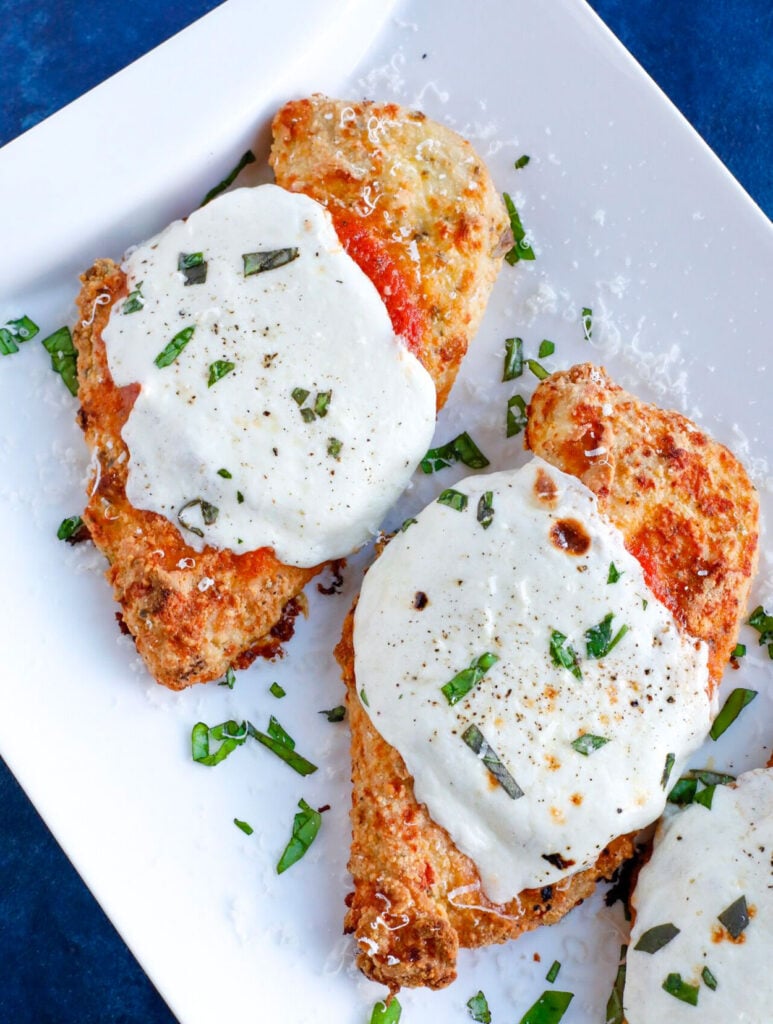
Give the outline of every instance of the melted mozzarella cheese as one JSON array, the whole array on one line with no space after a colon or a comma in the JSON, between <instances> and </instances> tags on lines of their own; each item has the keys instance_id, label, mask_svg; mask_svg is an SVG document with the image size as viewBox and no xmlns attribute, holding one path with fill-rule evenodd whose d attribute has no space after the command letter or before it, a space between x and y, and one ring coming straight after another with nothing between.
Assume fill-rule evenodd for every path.
<instances>
[{"instance_id":1,"label":"melted mozzarella cheese","mask_svg":"<svg viewBox=\"0 0 773 1024\"><path fill-rule=\"evenodd\" d=\"M178 526L189 544L200 551L205 544L241 552L269 545L288 564L309 566L350 553L372 535L428 447L434 429L435 389L428 373L395 335L387 312L373 284L343 250L325 208L307 197L267 185L225 194L130 253L125 265L130 293L138 289L144 307L131 313L125 303L118 303L103 334L111 373L117 386L139 383L142 388L122 433L130 452L127 496L135 507L160 513ZM297 257L277 268L245 276L244 254L297 248ZM178 265L181 254L198 254L206 261L206 281L189 283ZM159 368L155 358L187 327L193 334L171 364ZM211 365L234 365L210 386Z\"/></svg>"},{"instance_id":2,"label":"melted mozzarella cheese","mask_svg":"<svg viewBox=\"0 0 773 1024\"><path fill-rule=\"evenodd\" d=\"M703 1024L762 1024L770 1021L773 986L770 973L770 952L773 936L773 771L759 770L740 775L735 788L716 786L710 810L698 802L667 817L659 826L652 857L641 870L633 898L637 914L628 951L624 1003L628 1024L678 1024L699 1021ZM736 940L732 938L717 917L743 895L751 920ZM644 934L652 928L670 922L680 933L653 954L634 948ZM669 974L679 974L685 984L698 988L696 1006L679 1000L661 987ZM715 990L707 985L703 973L706 968L716 982Z\"/></svg>"},{"instance_id":3,"label":"melted mozzarella cheese","mask_svg":"<svg viewBox=\"0 0 773 1024\"><path fill-rule=\"evenodd\" d=\"M375 728L400 752L414 780L415 796L477 866L487 896L502 903L526 888L541 887L593 863L610 839L651 823L663 809L668 783L663 770L673 762L670 778L675 779L684 758L700 744L711 722L706 645L681 635L670 612L647 589L639 563L626 551L621 534L599 514L594 495L575 479L536 459L520 470L468 478L455 486L468 500L462 512L436 501L421 512L416 523L394 538L366 576L355 619L355 672ZM451 706L440 688L486 653L498 658L466 696ZM476 754L463 735L474 725L524 795L512 797L487 768L485 747ZM626 625L627 630L606 657L588 657L585 634L612 613L610 640ZM555 633L565 636L561 649L576 652L580 678L553 658L550 643L561 644ZM571 745L585 734L608 741L585 755ZM494 516L487 529L480 523L479 501L489 493ZM611 562L621 576L609 584Z\"/></svg>"}]
</instances>

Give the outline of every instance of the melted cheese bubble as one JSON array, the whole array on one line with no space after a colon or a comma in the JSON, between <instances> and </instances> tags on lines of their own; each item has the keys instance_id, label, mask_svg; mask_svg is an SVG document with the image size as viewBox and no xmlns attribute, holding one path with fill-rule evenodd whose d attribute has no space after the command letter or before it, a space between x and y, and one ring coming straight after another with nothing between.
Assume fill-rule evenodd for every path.
<instances>
[{"instance_id":1,"label":"melted cheese bubble","mask_svg":"<svg viewBox=\"0 0 773 1024\"><path fill-rule=\"evenodd\" d=\"M525 889L545 886L593 863L610 840L656 820L685 757L700 744L709 727L714 703L708 697L707 646L681 634L670 612L648 590L640 564L626 551L621 533L599 514L594 494L574 478L536 458L520 470L467 478L453 488L468 500L461 511L440 501L430 504L405 531L396 535L366 576L356 612L354 634L356 678L375 728L400 752L413 779L416 797L478 867L486 895L503 903ZM464 689L474 675L480 676L467 693L451 704L441 688L455 679L454 690ZM485 672L458 674L483 663Z\"/></svg>"},{"instance_id":2,"label":"melted cheese bubble","mask_svg":"<svg viewBox=\"0 0 773 1024\"><path fill-rule=\"evenodd\" d=\"M706 1024L762 1024L770 1021L773 996L770 969L770 952L773 939L773 771L761 769L740 776L735 787L716 785L709 809L699 802L667 816L659 825L652 857L641 871L632 901L637 914L628 951L624 1003L628 1024L678 1024L697 1021ZM668 923L680 932L653 953L634 948L648 931ZM734 938L718 918L741 898L745 899L749 922ZM695 990L689 994L695 1005L677 998L662 987L671 974L679 974L683 983Z\"/></svg>"},{"instance_id":3,"label":"melted cheese bubble","mask_svg":"<svg viewBox=\"0 0 773 1024\"><path fill-rule=\"evenodd\" d=\"M111 375L118 386L139 383L142 388L122 433L130 452L127 498L135 507L160 513L177 525L186 541L199 551L206 545L242 552L266 546L288 565L309 566L348 554L373 536L430 443L434 428L435 390L431 377L394 333L387 311L373 284L345 252L323 207L308 197L267 185L227 193L134 250L125 263L130 297L114 306L104 336ZM284 251L275 267L247 274L257 261L244 255Z\"/></svg>"}]
</instances>

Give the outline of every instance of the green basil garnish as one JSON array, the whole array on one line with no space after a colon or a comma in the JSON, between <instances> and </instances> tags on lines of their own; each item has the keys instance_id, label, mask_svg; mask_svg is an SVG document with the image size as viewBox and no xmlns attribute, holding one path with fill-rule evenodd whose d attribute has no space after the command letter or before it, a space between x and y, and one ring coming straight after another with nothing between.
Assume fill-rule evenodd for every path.
<instances>
[{"instance_id":1,"label":"green basil garnish","mask_svg":"<svg viewBox=\"0 0 773 1024\"><path fill-rule=\"evenodd\" d=\"M668 783L675 761L675 754L671 752L667 754L661 780L661 786L664 790Z\"/></svg>"},{"instance_id":2,"label":"green basil garnish","mask_svg":"<svg viewBox=\"0 0 773 1024\"><path fill-rule=\"evenodd\" d=\"M773 616L767 614L764 608L760 604L752 613L747 623L759 633L759 645L768 647L769 656L773 660Z\"/></svg>"},{"instance_id":3,"label":"green basil garnish","mask_svg":"<svg viewBox=\"0 0 773 1024\"><path fill-rule=\"evenodd\" d=\"M244 496L241 491L237 490L236 494L237 498L237 503L241 504L244 503Z\"/></svg>"},{"instance_id":4,"label":"green basil garnish","mask_svg":"<svg viewBox=\"0 0 773 1024\"><path fill-rule=\"evenodd\" d=\"M545 358L551 356L555 351L555 344L551 341L544 338L540 345L538 352L539 358Z\"/></svg>"},{"instance_id":5,"label":"green basil garnish","mask_svg":"<svg viewBox=\"0 0 773 1024\"><path fill-rule=\"evenodd\" d=\"M478 757L483 763L486 768L509 796L513 799L517 799L523 796L523 792L496 753L483 736L477 726L471 724L462 735L462 740Z\"/></svg>"},{"instance_id":6,"label":"green basil garnish","mask_svg":"<svg viewBox=\"0 0 773 1024\"><path fill-rule=\"evenodd\" d=\"M571 742L571 746L579 753L585 756L589 756L593 752L609 742L609 738L599 736L591 734L583 733L578 738Z\"/></svg>"},{"instance_id":7,"label":"green basil garnish","mask_svg":"<svg viewBox=\"0 0 773 1024\"><path fill-rule=\"evenodd\" d=\"M468 500L468 496L454 489L450 488L442 491L438 497L437 502L452 508L457 511L462 511L467 508Z\"/></svg>"},{"instance_id":8,"label":"green basil garnish","mask_svg":"<svg viewBox=\"0 0 773 1024\"><path fill-rule=\"evenodd\" d=\"M582 307L582 321L585 340L591 340L592 336L592 324L593 312L590 307Z\"/></svg>"},{"instance_id":9,"label":"green basil garnish","mask_svg":"<svg viewBox=\"0 0 773 1024\"><path fill-rule=\"evenodd\" d=\"M244 821L234 817L233 821L236 826L243 832L248 836L253 834L254 830L250 824Z\"/></svg>"},{"instance_id":10,"label":"green basil garnish","mask_svg":"<svg viewBox=\"0 0 773 1024\"><path fill-rule=\"evenodd\" d=\"M734 648L730 655L731 659L738 659L745 656L747 652L746 645L739 643Z\"/></svg>"},{"instance_id":11,"label":"green basil garnish","mask_svg":"<svg viewBox=\"0 0 773 1024\"><path fill-rule=\"evenodd\" d=\"M251 163L255 162L256 158L252 151L248 150L242 156L237 164L228 175L209 191L207 193L200 204L200 208L204 206L230 186L244 167Z\"/></svg>"},{"instance_id":12,"label":"green basil garnish","mask_svg":"<svg viewBox=\"0 0 773 1024\"><path fill-rule=\"evenodd\" d=\"M514 169L520 169L528 165L530 161L530 157L524 154L520 157L514 162Z\"/></svg>"},{"instance_id":13,"label":"green basil garnish","mask_svg":"<svg viewBox=\"0 0 773 1024\"><path fill-rule=\"evenodd\" d=\"M549 983L553 984L555 982L558 975L560 971L561 965L560 961L555 960L546 975L546 979Z\"/></svg>"},{"instance_id":14,"label":"green basil garnish","mask_svg":"<svg viewBox=\"0 0 773 1024\"><path fill-rule=\"evenodd\" d=\"M317 766L294 751L295 743L275 718L271 715L268 734L261 732L249 723L247 723L249 735L265 746L297 773L304 776L309 775L317 771Z\"/></svg>"},{"instance_id":15,"label":"green basil garnish","mask_svg":"<svg viewBox=\"0 0 773 1024\"><path fill-rule=\"evenodd\" d=\"M742 895L729 906L724 911L718 915L718 919L727 930L733 939L737 939L747 927L750 921L746 898Z\"/></svg>"},{"instance_id":16,"label":"green basil garnish","mask_svg":"<svg viewBox=\"0 0 773 1024\"><path fill-rule=\"evenodd\" d=\"M133 291L129 293L123 304L121 309L122 315L130 314L138 311L144 308L144 303L141 289L144 282L139 282Z\"/></svg>"},{"instance_id":17,"label":"green basil garnish","mask_svg":"<svg viewBox=\"0 0 773 1024\"><path fill-rule=\"evenodd\" d=\"M314 406L314 412L319 417L325 417L327 414L332 395L332 391L327 391L325 392L317 393Z\"/></svg>"},{"instance_id":18,"label":"green basil garnish","mask_svg":"<svg viewBox=\"0 0 773 1024\"><path fill-rule=\"evenodd\" d=\"M327 453L328 455L337 460L339 459L343 444L341 441L334 437L328 438Z\"/></svg>"},{"instance_id":19,"label":"green basil garnish","mask_svg":"<svg viewBox=\"0 0 773 1024\"><path fill-rule=\"evenodd\" d=\"M232 479L232 475L230 471L225 468L222 468L217 471L217 474L224 479Z\"/></svg>"},{"instance_id":20,"label":"green basil garnish","mask_svg":"<svg viewBox=\"0 0 773 1024\"><path fill-rule=\"evenodd\" d=\"M486 997L481 990L476 995L472 996L466 1003L471 1019L480 1024L491 1024L491 1015Z\"/></svg>"},{"instance_id":21,"label":"green basil garnish","mask_svg":"<svg viewBox=\"0 0 773 1024\"><path fill-rule=\"evenodd\" d=\"M699 987L687 984L682 979L680 973L672 973L667 976L661 987L668 993L678 999L695 1007L698 1003Z\"/></svg>"},{"instance_id":22,"label":"green basil garnish","mask_svg":"<svg viewBox=\"0 0 773 1024\"><path fill-rule=\"evenodd\" d=\"M441 446L428 450L421 462L421 469L426 474L438 471L449 466L453 463L459 461L470 468L481 469L489 465L489 461L477 446L468 433L465 431L449 442Z\"/></svg>"},{"instance_id":23,"label":"green basil garnish","mask_svg":"<svg viewBox=\"0 0 773 1024\"><path fill-rule=\"evenodd\" d=\"M528 420L527 411L527 404L523 397L519 395L514 395L508 401L507 406L506 429L506 435L508 438L515 436L523 431L527 425Z\"/></svg>"},{"instance_id":24,"label":"green basil garnish","mask_svg":"<svg viewBox=\"0 0 773 1024\"><path fill-rule=\"evenodd\" d=\"M177 518L180 525L188 531L202 538L204 537L204 532L200 527L193 525L184 519L183 516L186 511L194 507L200 507L203 523L208 526L214 524L218 517L219 513L219 509L215 506L201 498L195 498L184 504L177 514Z\"/></svg>"},{"instance_id":25,"label":"green basil garnish","mask_svg":"<svg viewBox=\"0 0 773 1024\"><path fill-rule=\"evenodd\" d=\"M669 922L652 928L643 933L634 949L650 954L654 954L674 939L680 933L680 929L676 927L673 923Z\"/></svg>"},{"instance_id":26,"label":"green basil garnish","mask_svg":"<svg viewBox=\"0 0 773 1024\"><path fill-rule=\"evenodd\" d=\"M209 365L208 387L211 387L229 373L235 368L235 364L229 361L223 360L218 360Z\"/></svg>"},{"instance_id":27,"label":"green basil garnish","mask_svg":"<svg viewBox=\"0 0 773 1024\"><path fill-rule=\"evenodd\" d=\"M616 568L614 562L610 562L607 580L607 584L613 584L619 581L619 580L624 573Z\"/></svg>"},{"instance_id":28,"label":"green basil garnish","mask_svg":"<svg viewBox=\"0 0 773 1024\"><path fill-rule=\"evenodd\" d=\"M234 688L236 680L236 676L232 666L229 666L226 671L224 679L217 684L220 686L227 686L231 691Z\"/></svg>"},{"instance_id":29,"label":"green basil garnish","mask_svg":"<svg viewBox=\"0 0 773 1024\"><path fill-rule=\"evenodd\" d=\"M735 776L704 769L697 769L689 771L677 781L668 796L668 801L681 806L688 805L696 801L711 809L714 791L717 785L726 785L736 780ZM699 791L698 787L699 783L705 788Z\"/></svg>"},{"instance_id":30,"label":"green basil garnish","mask_svg":"<svg viewBox=\"0 0 773 1024\"><path fill-rule=\"evenodd\" d=\"M57 539L66 541L71 540L78 531L85 527L84 521L80 515L76 515L64 519L60 524L57 531Z\"/></svg>"},{"instance_id":31,"label":"green basil garnish","mask_svg":"<svg viewBox=\"0 0 773 1024\"><path fill-rule=\"evenodd\" d=\"M452 706L464 698L478 683L489 669L499 660L498 656L490 652L486 652L473 660L469 667L461 671L440 688L447 700L448 704Z\"/></svg>"},{"instance_id":32,"label":"green basil garnish","mask_svg":"<svg viewBox=\"0 0 773 1024\"><path fill-rule=\"evenodd\" d=\"M504 382L516 379L523 375L523 342L521 338L516 337L506 339L505 344L505 354L502 381Z\"/></svg>"},{"instance_id":33,"label":"green basil garnish","mask_svg":"<svg viewBox=\"0 0 773 1024\"><path fill-rule=\"evenodd\" d=\"M480 497L477 508L477 520L485 530L491 525L495 512L493 505L493 492L487 491Z\"/></svg>"},{"instance_id":34,"label":"green basil garnish","mask_svg":"<svg viewBox=\"0 0 773 1024\"><path fill-rule=\"evenodd\" d=\"M207 275L208 263L204 259L202 252L188 254L184 253L179 253L177 269L182 272L185 278L184 285L202 284L206 281Z\"/></svg>"},{"instance_id":35,"label":"green basil garnish","mask_svg":"<svg viewBox=\"0 0 773 1024\"><path fill-rule=\"evenodd\" d=\"M193 336L195 331L195 325L191 325L178 332L159 354L155 358L154 362L157 367L164 368L174 363Z\"/></svg>"},{"instance_id":36,"label":"green basil garnish","mask_svg":"<svg viewBox=\"0 0 773 1024\"><path fill-rule=\"evenodd\" d=\"M206 766L213 766L218 764L231 754L236 747L242 745L246 739L248 734L246 722L239 723L230 720L210 728L203 722L197 723L193 728L191 738L193 760ZM212 742L221 744L214 752L210 751Z\"/></svg>"},{"instance_id":37,"label":"green basil garnish","mask_svg":"<svg viewBox=\"0 0 773 1024\"><path fill-rule=\"evenodd\" d=\"M74 346L70 329L65 325L46 338L42 340L42 344L51 357L51 366L54 371L59 374L72 395L77 397L78 391L77 362L77 352Z\"/></svg>"},{"instance_id":38,"label":"green basil garnish","mask_svg":"<svg viewBox=\"0 0 773 1024\"><path fill-rule=\"evenodd\" d=\"M709 969L708 967L704 967L701 974L703 980L707 987L713 991L717 989L717 980Z\"/></svg>"},{"instance_id":39,"label":"green basil garnish","mask_svg":"<svg viewBox=\"0 0 773 1024\"><path fill-rule=\"evenodd\" d=\"M549 647L551 657L553 664L563 667L569 670L578 680L582 680L582 673L579 665L577 653L571 645L566 644L567 638L564 634L556 630L552 630L550 638Z\"/></svg>"},{"instance_id":40,"label":"green basil garnish","mask_svg":"<svg viewBox=\"0 0 773 1024\"><path fill-rule=\"evenodd\" d=\"M736 719L740 713L750 702L756 698L758 691L744 688L737 688L732 691L711 727L709 734L713 740L717 740L729 727Z\"/></svg>"},{"instance_id":41,"label":"green basil garnish","mask_svg":"<svg viewBox=\"0 0 773 1024\"><path fill-rule=\"evenodd\" d=\"M277 874L281 874L304 856L317 836L322 820L320 812L311 808L302 798L298 804L299 812L295 814L291 837L277 865Z\"/></svg>"},{"instance_id":42,"label":"green basil garnish","mask_svg":"<svg viewBox=\"0 0 773 1024\"><path fill-rule=\"evenodd\" d=\"M503 192L503 199L508 214L514 241L512 248L506 253L504 258L508 264L513 265L521 260L535 260L535 255L533 250L526 240L526 234L516 207L509 194Z\"/></svg>"},{"instance_id":43,"label":"green basil garnish","mask_svg":"<svg viewBox=\"0 0 773 1024\"><path fill-rule=\"evenodd\" d=\"M384 1001L380 1001L375 1004L373 1008L370 1020L370 1024L398 1024L401 1016L401 1006L396 997L392 996L388 1004Z\"/></svg>"},{"instance_id":44,"label":"green basil garnish","mask_svg":"<svg viewBox=\"0 0 773 1024\"><path fill-rule=\"evenodd\" d=\"M293 261L299 257L299 250L296 246L275 250L259 251L242 254L244 275L245 279L250 276L279 268Z\"/></svg>"},{"instance_id":45,"label":"green basil garnish","mask_svg":"<svg viewBox=\"0 0 773 1024\"><path fill-rule=\"evenodd\" d=\"M627 945L621 945L620 960L612 990L606 1006L606 1024L624 1024L623 993L625 985L626 971L626 961Z\"/></svg>"},{"instance_id":46,"label":"green basil garnish","mask_svg":"<svg viewBox=\"0 0 773 1024\"><path fill-rule=\"evenodd\" d=\"M518 1024L559 1024L573 998L573 993L547 989L524 1015Z\"/></svg>"},{"instance_id":47,"label":"green basil garnish","mask_svg":"<svg viewBox=\"0 0 773 1024\"><path fill-rule=\"evenodd\" d=\"M693 802L697 789L698 784L697 780L682 776L672 788L668 795L668 802L683 806L691 804Z\"/></svg>"},{"instance_id":48,"label":"green basil garnish","mask_svg":"<svg viewBox=\"0 0 773 1024\"><path fill-rule=\"evenodd\" d=\"M343 721L346 716L346 708L342 705L330 709L322 710L318 713L327 716L327 721L331 723L335 723Z\"/></svg>"},{"instance_id":49,"label":"green basil garnish","mask_svg":"<svg viewBox=\"0 0 773 1024\"><path fill-rule=\"evenodd\" d=\"M536 360L532 359L528 359L527 364L532 373L541 381L547 379L551 374Z\"/></svg>"},{"instance_id":50,"label":"green basil garnish","mask_svg":"<svg viewBox=\"0 0 773 1024\"><path fill-rule=\"evenodd\" d=\"M307 390L299 387L295 387L291 393L291 396L296 403L301 407L311 393Z\"/></svg>"},{"instance_id":51,"label":"green basil garnish","mask_svg":"<svg viewBox=\"0 0 773 1024\"><path fill-rule=\"evenodd\" d=\"M412 525L418 522L416 518L410 517L404 520L400 528L400 532L404 532Z\"/></svg>"},{"instance_id":52,"label":"green basil garnish","mask_svg":"<svg viewBox=\"0 0 773 1024\"><path fill-rule=\"evenodd\" d=\"M39 333L39 326L25 315L17 319L7 321L4 327L0 329L0 355L9 355L19 351L17 343L24 343Z\"/></svg>"},{"instance_id":53,"label":"green basil garnish","mask_svg":"<svg viewBox=\"0 0 773 1024\"><path fill-rule=\"evenodd\" d=\"M585 632L586 648L588 658L599 659L605 657L615 647L628 631L628 625L623 625L612 639L612 622L614 617L613 613L609 613L597 626L592 627Z\"/></svg>"},{"instance_id":54,"label":"green basil garnish","mask_svg":"<svg viewBox=\"0 0 773 1024\"><path fill-rule=\"evenodd\" d=\"M269 691L275 698L280 699L286 695L286 691L276 682L272 682L271 686L269 687Z\"/></svg>"}]
</instances>

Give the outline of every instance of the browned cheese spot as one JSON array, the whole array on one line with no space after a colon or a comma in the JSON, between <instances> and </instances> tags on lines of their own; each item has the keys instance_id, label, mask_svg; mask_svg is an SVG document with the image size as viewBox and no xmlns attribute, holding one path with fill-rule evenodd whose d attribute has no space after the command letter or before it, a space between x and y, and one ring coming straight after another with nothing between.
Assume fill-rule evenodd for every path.
<instances>
[{"instance_id":1,"label":"browned cheese spot","mask_svg":"<svg viewBox=\"0 0 773 1024\"><path fill-rule=\"evenodd\" d=\"M543 469L539 467L534 484L534 493L537 499L545 504L549 507L554 507L557 502L558 496L558 488L553 478Z\"/></svg>"},{"instance_id":2,"label":"browned cheese spot","mask_svg":"<svg viewBox=\"0 0 773 1024\"><path fill-rule=\"evenodd\" d=\"M589 549L591 545L591 539L583 524L574 519L562 519L555 522L550 529L550 538L555 547L571 555L576 556L584 555Z\"/></svg>"}]
</instances>

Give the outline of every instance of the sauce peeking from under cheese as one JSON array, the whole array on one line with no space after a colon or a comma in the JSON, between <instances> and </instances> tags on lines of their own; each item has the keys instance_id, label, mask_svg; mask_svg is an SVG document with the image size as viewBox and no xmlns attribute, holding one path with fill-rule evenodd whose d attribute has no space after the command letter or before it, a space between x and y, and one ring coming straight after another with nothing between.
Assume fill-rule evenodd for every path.
<instances>
[{"instance_id":1,"label":"sauce peeking from under cheese","mask_svg":"<svg viewBox=\"0 0 773 1024\"><path fill-rule=\"evenodd\" d=\"M739 776L735 789L717 784L709 809L698 802L669 816L659 825L652 857L641 870L632 902L637 911L628 951L624 1003L628 1024L678 1024L699 1021L703 1024L760 1024L771 1019L773 992L770 971L770 952L773 933L773 771L761 769ZM634 948L650 930L668 923L680 931L655 953ZM743 897L749 923L733 936L718 918ZM698 990L690 995L695 1005L677 998L662 987L670 974L679 974L683 983Z\"/></svg>"},{"instance_id":2,"label":"sauce peeking from under cheese","mask_svg":"<svg viewBox=\"0 0 773 1024\"><path fill-rule=\"evenodd\" d=\"M710 725L706 645L682 636L670 612L647 589L640 564L625 550L622 535L599 514L593 494L575 479L536 459L520 470L467 478L453 488L468 499L462 511L438 501L428 506L406 530L396 535L366 576L356 612L354 634L356 679L375 727L401 754L414 780L416 797L478 867L486 895L502 903L526 888L543 887L593 863L610 839L649 824L659 815L686 756L700 744ZM465 689L474 666L485 667L467 693L451 704L441 688Z\"/></svg>"},{"instance_id":3,"label":"sauce peeking from under cheese","mask_svg":"<svg viewBox=\"0 0 773 1024\"><path fill-rule=\"evenodd\" d=\"M131 252L124 265L130 297L115 306L103 335L111 374L118 387L138 383L141 389L122 433L130 453L127 497L135 507L158 512L177 525L186 541L200 551L206 544L242 552L270 546L285 563L308 567L349 553L375 533L384 514L399 495L430 442L434 428L435 391L432 379L396 333L375 286L344 250L323 207L308 197L268 185L226 194Z\"/></svg>"}]
</instances>

